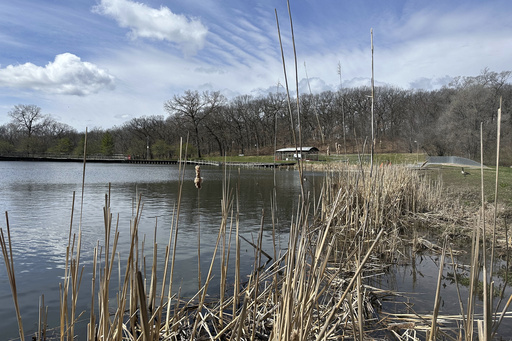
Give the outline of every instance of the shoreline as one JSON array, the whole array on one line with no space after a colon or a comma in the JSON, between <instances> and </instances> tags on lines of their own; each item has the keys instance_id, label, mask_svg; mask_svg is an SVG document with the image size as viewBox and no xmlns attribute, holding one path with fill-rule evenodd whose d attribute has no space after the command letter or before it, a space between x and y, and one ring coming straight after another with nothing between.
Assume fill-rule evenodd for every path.
<instances>
[{"instance_id":1,"label":"shoreline","mask_svg":"<svg viewBox=\"0 0 512 341\"><path fill-rule=\"evenodd\" d=\"M220 162L200 160L187 160L180 163L184 163L197 165L220 166L225 165L243 167L254 167L273 168L294 166L296 162L280 163L248 162ZM126 164L179 164L181 161L175 160L154 160L138 159L116 158L109 159L92 157L86 159L86 162L91 163L103 163ZM84 158L69 158L47 157L36 157L0 156L0 161L33 162L83 162Z\"/></svg>"}]
</instances>

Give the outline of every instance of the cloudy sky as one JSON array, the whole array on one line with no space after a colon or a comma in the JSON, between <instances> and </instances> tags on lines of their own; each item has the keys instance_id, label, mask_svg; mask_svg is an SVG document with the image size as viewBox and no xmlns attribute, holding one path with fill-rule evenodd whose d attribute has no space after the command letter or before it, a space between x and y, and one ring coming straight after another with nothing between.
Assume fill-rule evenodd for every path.
<instances>
[{"instance_id":1,"label":"cloudy sky","mask_svg":"<svg viewBox=\"0 0 512 341\"><path fill-rule=\"evenodd\" d=\"M279 19L289 80L294 83L293 53L286 0L173 0L17 0L0 2L0 125L9 122L8 112L17 104L36 104L46 114L81 131L97 127L107 129L143 115L164 115L163 103L186 90L219 91L229 97L244 94L260 95L275 90L278 84L285 84L275 14L276 9ZM387 84L407 89L434 89L448 83L453 76L476 76L485 68L498 72L512 69L512 2L508 0L433 0L429 1L417 0L290 0L301 90L307 92L306 71L313 92L337 89L341 86L337 68L340 63L342 87L368 86L371 76L370 31L373 27L376 84Z\"/></svg>"}]
</instances>

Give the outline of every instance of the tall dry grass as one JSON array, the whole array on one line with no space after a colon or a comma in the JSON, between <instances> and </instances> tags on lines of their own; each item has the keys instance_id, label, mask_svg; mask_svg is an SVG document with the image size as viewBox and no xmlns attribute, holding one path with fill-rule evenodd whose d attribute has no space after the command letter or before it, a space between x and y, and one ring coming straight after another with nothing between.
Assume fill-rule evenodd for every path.
<instances>
[{"instance_id":1,"label":"tall dry grass","mask_svg":"<svg viewBox=\"0 0 512 341\"><path fill-rule=\"evenodd\" d=\"M391 318L382 319L375 307L375 300L382 291L366 284L364 279L383 272L391 260L397 259L400 250L409 240L403 236L411 229L415 214L432 210L440 205L440 181L432 182L420 172L399 166L373 167L373 132L372 128L371 167L361 164L354 166L342 164L329 170L319 200L306 192L303 182L303 163L299 160L299 174L301 193L289 230L287 245L282 250L274 243L272 257L263 250L264 217L255 243L248 241L254 250L254 263L246 281L242 275L246 271L240 267L240 205L237 194L239 189L231 187L230 177L226 175L222 192L221 215L215 248L204 282L198 266L198 292L191 297L182 297L174 282L174 272L179 235L181 196L186 163L180 162L180 182L178 198L168 240L163 253L164 274L156 270L160 254L156 236L149 247L139 233L139 225L144 209L142 197L137 198L136 209L130 223L130 246L128 257L122 262L117 251L119 233L118 222L114 224L109 192L105 195L104 216L105 235L95 250L91 281L92 292L87 329L87 340L277 340L281 341L347 339L363 340L385 328L402 339L417 340L416 332L424 332L425 338L434 339L439 335L447 336L438 326L439 310L439 283L432 316L415 316L429 327L418 330L410 319L398 327ZM76 310L84 269L81 262L81 223L76 233L71 224L66 255L64 282L61 286L60 340L74 340L76 321L85 314ZM8 227L8 244L1 231L0 244L8 272L20 331L20 339L24 338L23 327L19 311L10 236ZM486 304L479 333L481 339L488 339L504 317L511 298L500 316L493 315L495 323L491 323L489 313L492 302ZM476 227L473 239L473 267L471 293L475 293L479 269L487 263L480 263L480 228ZM281 46L291 126L296 149L302 148L299 105L297 105L297 124L293 118L284 62L284 54ZM469 298L467 312L463 312L465 340L473 340L474 298ZM220 293L213 299L207 297L214 281L219 281ZM271 215L274 236L276 224L275 213L277 209L274 196ZM220 279L212 276L217 260L220 264ZM119 288L112 286L117 261ZM234 240L235 266L230 265L233 240ZM200 189L201 177L197 168L195 184ZM228 278L234 278L233 291L229 293ZM493 284L491 280L485 291L486 295L492 292ZM392 328L406 329L401 336ZM147 271L146 260L151 260L150 272ZM198 239L198 259L201 254L201 245ZM297 74L296 52L294 43L295 69ZM291 25L291 10L288 2L288 9ZM295 134L296 124L298 128L298 141ZM155 220L155 237L158 224Z\"/></svg>"},{"instance_id":2,"label":"tall dry grass","mask_svg":"<svg viewBox=\"0 0 512 341\"><path fill-rule=\"evenodd\" d=\"M360 240L367 244L383 227L386 243L382 243L380 248L381 254L392 260L398 244L402 243L401 235L405 232L412 232L416 225L411 221L417 213L433 211L441 205L441 181L433 181L422 171L412 170L402 166L390 166L374 167L373 177L369 177L370 169L341 163L336 166L332 166L326 179L325 193L322 197L322 208L320 217L323 222L331 215L336 227L338 250L335 256L339 258L348 257L355 241Z\"/></svg>"},{"instance_id":3,"label":"tall dry grass","mask_svg":"<svg viewBox=\"0 0 512 341\"><path fill-rule=\"evenodd\" d=\"M237 196L239 185L226 173L222 198L222 212L214 254L201 287L193 297L182 297L173 280L173 267L179 234L178 205L173 216L169 238L162 250L155 237L149 244L139 234L139 223L145 209L140 196L130 224L130 250L126 259L121 260L117 251L120 229L110 206L110 187L105 197L104 212L105 234L95 250L90 283L92 291L87 330L87 340L190 340L194 339L257 340L321 340L336 338L365 339L377 333L395 333L398 324L410 339L415 334L418 339L449 335L440 328L438 320L448 318L439 313L439 296L433 303L434 315L413 319L404 315L384 318L376 305L379 296L391 294L369 285L367 279L382 273L392 259L399 257L401 248L410 242L409 228L415 215L440 206L439 182L433 183L423 173L398 166L374 168L373 176L369 177L369 168L341 165L327 173L320 200L314 200L309 196L297 202L296 213L290 225L287 245L282 249L275 245L272 256L263 250L264 214L256 242L246 241L254 248L254 263L245 281L243 275L248 269L240 269L240 204ZM69 341L77 336L74 327L78 318L86 316L76 308L84 267L80 265L80 240L70 232L64 283L61 287L61 315L60 338ZM505 308L501 314L494 314L494 327L507 316ZM465 317L465 327L474 325L470 319L481 316L477 314ZM208 288L214 284L220 288L219 295L212 295ZM220 266L220 278L212 277L216 263ZM164 271L156 269L160 258L164 265ZM111 285L114 279L119 280L119 286ZM8 254L7 244L1 247Z\"/></svg>"},{"instance_id":4,"label":"tall dry grass","mask_svg":"<svg viewBox=\"0 0 512 341\"><path fill-rule=\"evenodd\" d=\"M457 263L453 256L454 252L446 241L442 249L440 246L439 272L433 311L432 315L407 314L394 315L415 322L413 326L401 335L395 333L400 340L421 339L416 337L421 329L425 329L424 338L430 340L449 338L468 341L475 340L494 340L498 330L505 318L511 318L512 314L508 310L512 301L512 295L506 297L505 293L508 286L509 255L507 253L506 271L500 284L502 290L496 290L498 283L494 267L501 261L497 257L495 250L502 246L497 239L497 235L504 235L505 252L509 252L506 226L502 229L497 223L498 215L498 199L499 167L496 168L494 203L487 203L484 195L483 156L483 151L481 157L480 178L481 182L480 197L480 210L474 212L474 222L469 222L462 220L471 233L471 246L468 252L470 262L466 265L469 274L468 297L463 297L459 288L460 284L457 277L458 269L465 266ZM456 315L439 315L441 280L443 276L443 265L450 260L454 272L454 279L457 291L460 314ZM497 118L496 164L499 164L501 127L501 100ZM481 123L481 129L480 150L484 151L483 140L483 127ZM453 324L454 327L445 327ZM488 225L493 225L491 230ZM452 218L445 215L444 218ZM477 298L482 300L478 303ZM446 255L450 254L450 259ZM445 326L442 330L441 325Z\"/></svg>"},{"instance_id":5,"label":"tall dry grass","mask_svg":"<svg viewBox=\"0 0 512 341\"><path fill-rule=\"evenodd\" d=\"M11 238L9 222L8 213L6 212L5 216L6 220L7 240L6 239L2 228L0 228L0 247L2 251L2 255L4 260L7 272L9 282L14 303L19 334L21 340L24 340L24 331L23 326L18 300L18 289L16 283L13 255L12 248L12 242Z\"/></svg>"},{"instance_id":6,"label":"tall dry grass","mask_svg":"<svg viewBox=\"0 0 512 341\"><path fill-rule=\"evenodd\" d=\"M140 196L130 224L130 249L126 259L121 260L117 251L119 233L118 219L114 219L110 202L110 186L104 202L104 235L95 250L90 283L92 291L87 330L87 340L245 339L302 340L330 338L334 335L361 338L377 324L377 315L370 301L372 289L364 285L362 274L366 276L379 266L379 253L388 252L400 217L423 207L419 202L427 194L413 174L397 166L375 171L373 178L365 177L365 173L348 171L342 169L328 173L321 197L316 206L310 196L298 201L296 213L289 228L288 243L283 250L274 244L274 256L263 251L264 212L257 241L251 244L254 249L254 265L247 282L243 280L244 269L240 269L240 207L237 196L237 183L232 186L226 174L222 200L222 213L215 250L205 280L196 295L186 298L173 294L173 267L179 231L179 202L176 208L169 237L163 252L164 272L157 271L157 263L161 256L156 237L151 245L146 245L145 238L139 236L139 223L145 209ZM64 281L61 287L61 315L60 338L64 340L74 340L76 320L86 313L77 311L79 290L83 280L84 267L80 265L80 230L76 234L70 225ZM220 293L215 299L207 299L208 289L213 281L220 281ZM220 278L215 279L212 275L216 259L220 260ZM229 292L228 278L234 278L233 291ZM230 264L231 253L235 254L235 264ZM119 287L111 285L115 278L119 281ZM150 255L148 268L146 254Z\"/></svg>"}]
</instances>

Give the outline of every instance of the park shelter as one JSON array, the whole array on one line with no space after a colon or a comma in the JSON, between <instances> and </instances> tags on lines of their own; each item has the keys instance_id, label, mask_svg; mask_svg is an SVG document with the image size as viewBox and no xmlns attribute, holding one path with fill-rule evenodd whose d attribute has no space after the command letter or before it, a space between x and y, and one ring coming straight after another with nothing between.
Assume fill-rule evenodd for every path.
<instances>
[{"instance_id":1,"label":"park shelter","mask_svg":"<svg viewBox=\"0 0 512 341\"><path fill-rule=\"evenodd\" d=\"M291 147L287 148L283 148L276 150L275 157L276 161L295 160L301 158L307 160L318 161L318 156L319 150L315 147L302 147L300 148Z\"/></svg>"}]
</instances>

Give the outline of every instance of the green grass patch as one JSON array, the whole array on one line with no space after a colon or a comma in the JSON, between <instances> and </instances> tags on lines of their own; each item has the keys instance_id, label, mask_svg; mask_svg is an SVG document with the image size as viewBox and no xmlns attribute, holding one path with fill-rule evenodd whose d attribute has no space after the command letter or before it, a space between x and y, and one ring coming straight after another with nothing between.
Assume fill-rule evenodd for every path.
<instances>
[{"instance_id":1,"label":"green grass patch","mask_svg":"<svg viewBox=\"0 0 512 341\"><path fill-rule=\"evenodd\" d=\"M378 165L382 163L401 164L410 164L423 163L426 159L426 154L406 153L391 153L379 154L374 154L374 163ZM328 156L324 155L320 155L319 159L325 161L332 162L343 161L347 161L352 164L362 162L366 164L370 162L370 154L340 154L338 155L332 155Z\"/></svg>"},{"instance_id":2,"label":"green grass patch","mask_svg":"<svg viewBox=\"0 0 512 341\"><path fill-rule=\"evenodd\" d=\"M457 195L467 204L475 204L480 202L480 168L464 168L471 175L463 176L460 167L436 166L428 166L432 179L436 180L438 176L442 179L445 189ZM374 164L378 166L382 163L401 164L414 164L423 163L426 159L426 154L408 153L374 154ZM512 204L512 169L508 167L499 167L498 196L499 201L506 204ZM245 162L256 163L286 163L291 161L275 161L273 155L262 155L256 156L252 155L242 156L213 156L205 157L203 160L219 162L234 162L241 163ZM370 159L370 154L359 155L357 154L349 154L331 155L319 154L319 161L311 161L311 163L340 162L347 162L351 164L355 164L360 162L369 163ZM486 202L494 202L495 175L495 167L484 169L484 193Z\"/></svg>"},{"instance_id":3,"label":"green grass patch","mask_svg":"<svg viewBox=\"0 0 512 341\"><path fill-rule=\"evenodd\" d=\"M469 168L465 167L465 171L471 174L464 176L462 175L460 167L429 167L433 172L437 172L443 181L445 189L460 195L463 202L472 203L481 202L481 172L480 168ZM512 169L508 167L499 167L498 192L498 201L508 205L512 204ZM494 202L495 194L495 187L496 167L491 167L483 170L484 196L486 202Z\"/></svg>"},{"instance_id":4,"label":"green grass patch","mask_svg":"<svg viewBox=\"0 0 512 341\"><path fill-rule=\"evenodd\" d=\"M426 160L426 156L423 154L409 153L389 153L387 154L374 154L374 160L375 164L385 163L400 164L414 164L418 162L422 163ZM218 162L241 162L272 163L276 162L281 163L288 163L294 161L275 161L273 155L261 155L257 156L253 155L241 156L236 155L234 156L208 156L201 158L204 160ZM352 164L361 162L366 163L370 162L370 154L340 154L332 155L320 154L317 161L308 161L311 162L348 162Z\"/></svg>"},{"instance_id":5,"label":"green grass patch","mask_svg":"<svg viewBox=\"0 0 512 341\"><path fill-rule=\"evenodd\" d=\"M274 161L274 155L262 155L260 156L225 156L227 157L221 156L212 156L204 157L203 160L217 162L235 162L239 163L240 162L263 163L286 162L290 161Z\"/></svg>"}]
</instances>

